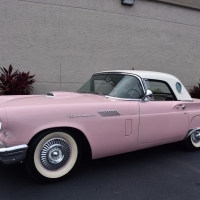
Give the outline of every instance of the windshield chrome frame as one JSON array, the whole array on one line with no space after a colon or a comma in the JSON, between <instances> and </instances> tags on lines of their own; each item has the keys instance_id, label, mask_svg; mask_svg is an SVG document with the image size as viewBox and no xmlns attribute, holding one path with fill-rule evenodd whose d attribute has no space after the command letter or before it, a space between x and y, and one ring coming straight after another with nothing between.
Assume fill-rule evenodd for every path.
<instances>
[{"instance_id":1,"label":"windshield chrome frame","mask_svg":"<svg viewBox=\"0 0 200 200\"><path fill-rule=\"evenodd\" d=\"M98 73L92 75L92 76L96 75L105 74L119 74L132 76L137 78L142 86L142 87L144 94L146 93L146 89L145 89L146 87L144 85L144 80L139 76L135 74L130 73L118 72L100 72ZM107 98L116 99L116 100L131 101L139 101L143 98L140 99L136 99L124 98L115 97L107 95L104 96Z\"/></svg>"}]
</instances>

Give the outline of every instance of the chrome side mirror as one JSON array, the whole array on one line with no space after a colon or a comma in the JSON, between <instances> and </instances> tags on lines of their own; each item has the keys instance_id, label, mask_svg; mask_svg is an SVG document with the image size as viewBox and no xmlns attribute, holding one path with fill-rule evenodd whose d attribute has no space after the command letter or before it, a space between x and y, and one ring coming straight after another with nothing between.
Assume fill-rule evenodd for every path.
<instances>
[{"instance_id":1,"label":"chrome side mirror","mask_svg":"<svg viewBox=\"0 0 200 200\"><path fill-rule=\"evenodd\" d=\"M145 96L139 101L143 102L147 102L151 100L152 98L153 93L152 92L151 90L147 90Z\"/></svg>"}]
</instances>

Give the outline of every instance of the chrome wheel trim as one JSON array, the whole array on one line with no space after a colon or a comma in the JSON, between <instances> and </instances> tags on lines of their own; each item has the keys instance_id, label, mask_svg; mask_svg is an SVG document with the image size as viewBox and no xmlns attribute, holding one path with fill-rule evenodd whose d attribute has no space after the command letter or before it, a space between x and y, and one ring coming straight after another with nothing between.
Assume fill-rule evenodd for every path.
<instances>
[{"instance_id":1,"label":"chrome wheel trim","mask_svg":"<svg viewBox=\"0 0 200 200\"><path fill-rule=\"evenodd\" d=\"M75 141L71 136L66 133L62 132L54 132L45 136L38 144L35 150L34 155L34 163L36 168L41 175L46 177L49 178L58 178L63 176L69 172L72 169L76 162L78 154L78 149ZM57 138L67 141L68 144L70 148L70 156L67 162L65 162L59 169L52 171L54 170L50 170L45 167L44 166L41 161L41 154L43 147L47 141ZM59 163L63 162L62 161L61 158Z\"/></svg>"},{"instance_id":2,"label":"chrome wheel trim","mask_svg":"<svg viewBox=\"0 0 200 200\"><path fill-rule=\"evenodd\" d=\"M194 146L198 148L199 146L200 148L200 131L194 131L190 136L191 141L193 145Z\"/></svg>"},{"instance_id":3,"label":"chrome wheel trim","mask_svg":"<svg viewBox=\"0 0 200 200\"><path fill-rule=\"evenodd\" d=\"M67 141L61 138L53 138L49 140L43 145L40 156L40 159L42 164L47 170L54 171L58 170L64 166L68 161L70 157L71 152L70 151L70 146Z\"/></svg>"}]
</instances>

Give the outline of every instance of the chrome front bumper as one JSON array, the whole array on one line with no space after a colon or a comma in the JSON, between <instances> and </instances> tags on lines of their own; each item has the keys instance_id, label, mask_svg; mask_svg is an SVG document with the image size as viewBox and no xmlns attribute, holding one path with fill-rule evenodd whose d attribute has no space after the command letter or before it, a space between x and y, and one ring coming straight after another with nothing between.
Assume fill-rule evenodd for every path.
<instances>
[{"instance_id":1,"label":"chrome front bumper","mask_svg":"<svg viewBox=\"0 0 200 200\"><path fill-rule=\"evenodd\" d=\"M4 164L9 164L16 163L21 161L25 158L26 154L26 149L27 151L28 146L24 144L25 145L21 145L10 147L4 148L0 148L0 162L2 162Z\"/></svg>"}]
</instances>

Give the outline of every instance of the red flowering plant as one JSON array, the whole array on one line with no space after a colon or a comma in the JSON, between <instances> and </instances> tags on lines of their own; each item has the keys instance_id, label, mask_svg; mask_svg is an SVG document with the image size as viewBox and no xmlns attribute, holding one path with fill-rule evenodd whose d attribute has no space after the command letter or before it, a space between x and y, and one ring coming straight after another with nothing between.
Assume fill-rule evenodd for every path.
<instances>
[{"instance_id":1,"label":"red flowering plant","mask_svg":"<svg viewBox=\"0 0 200 200\"><path fill-rule=\"evenodd\" d=\"M192 98L195 98L200 99L200 83L198 83L198 86L194 86L194 88L189 90L189 92Z\"/></svg>"},{"instance_id":2,"label":"red flowering plant","mask_svg":"<svg viewBox=\"0 0 200 200\"><path fill-rule=\"evenodd\" d=\"M13 68L11 64L8 69L8 70L5 68L0 68L1 75L0 76L0 94L3 95L29 95L33 91L33 87L32 85L35 81L35 79L33 79L35 75L30 75L30 72L21 72L18 70L13 70Z\"/></svg>"}]
</instances>

